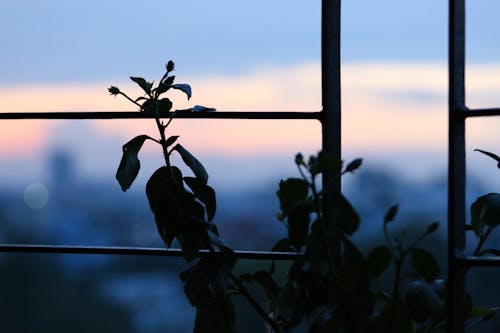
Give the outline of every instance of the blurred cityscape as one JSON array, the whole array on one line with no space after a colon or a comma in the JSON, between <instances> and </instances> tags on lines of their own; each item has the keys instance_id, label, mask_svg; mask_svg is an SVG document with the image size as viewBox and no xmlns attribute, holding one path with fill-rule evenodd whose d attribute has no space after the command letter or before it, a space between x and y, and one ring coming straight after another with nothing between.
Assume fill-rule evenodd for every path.
<instances>
[{"instance_id":1,"label":"blurred cityscape","mask_svg":"<svg viewBox=\"0 0 500 333\"><path fill-rule=\"evenodd\" d=\"M193 324L194 310L185 298L178 275L188 265L181 259L152 257L81 255L16 254L2 253L0 257L0 322L4 332L141 332L146 333L190 331ZM141 187L123 194L114 179L104 180L83 173L77 169L78 157L63 149L54 149L46 155L46 179L22 186L8 185L0 187L0 239L2 243L116 246L163 247L145 196ZM400 203L399 223L397 227L424 229L429 223L437 220L441 222L440 232L429 245L445 268L446 179L444 170L426 182L408 182L382 169L362 168L358 173L345 178L345 194L350 199L362 218L362 230L355 238L365 251L374 245L382 243L381 230L382 217L391 205ZM284 236L286 230L273 216L279 205L275 195L279 176L275 181L236 191L226 188L218 191L218 210L215 220L224 239L237 250L269 250L276 241ZM240 332L263 332L263 323L243 300L237 299ZM236 269L242 272L267 264L241 260ZM469 182L469 196L474 197L485 193L479 183ZM487 303L493 296L482 289L477 289L478 298ZM486 279L484 273L468 280Z\"/></svg>"}]
</instances>

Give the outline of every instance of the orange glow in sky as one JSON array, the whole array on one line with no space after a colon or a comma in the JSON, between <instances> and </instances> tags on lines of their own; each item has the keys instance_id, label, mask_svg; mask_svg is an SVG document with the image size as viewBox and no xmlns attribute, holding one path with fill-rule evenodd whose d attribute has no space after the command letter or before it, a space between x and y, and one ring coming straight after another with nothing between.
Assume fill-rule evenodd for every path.
<instances>
[{"instance_id":1,"label":"orange glow in sky","mask_svg":"<svg viewBox=\"0 0 500 333\"><path fill-rule=\"evenodd\" d=\"M393 149L397 150L418 149L440 150L446 148L447 128L447 69L445 65L426 63L393 64L389 63L362 63L344 65L342 82L343 124L343 149ZM181 93L173 92L171 96L177 109L186 108L197 104L213 107L220 111L237 111L241 110L260 111L268 110L287 111L319 111L321 107L321 76L319 63L306 63L300 66L261 69L239 76L213 76L189 77L177 81L190 83L193 89L193 98L187 102ZM211 151L230 155L267 153L284 150L317 150L320 146L321 127L317 121L265 121L175 120L171 132L182 136L184 142L195 150ZM109 96L106 89L111 85L116 85L133 96L139 95L139 91L124 74L123 84L116 82L97 84L53 84L0 88L1 112L92 111L134 110L134 106L123 99ZM24 121L6 120L0 122L0 157L5 158L22 156L44 146L53 127L52 121ZM477 105L499 103L500 87L500 65L470 65L467 74L468 100ZM126 139L145 133L156 133L153 123L146 125L145 121L101 121L94 124L98 134ZM485 122L473 139L482 142L498 142L499 122ZM183 73L177 73L179 79Z\"/></svg>"}]
</instances>

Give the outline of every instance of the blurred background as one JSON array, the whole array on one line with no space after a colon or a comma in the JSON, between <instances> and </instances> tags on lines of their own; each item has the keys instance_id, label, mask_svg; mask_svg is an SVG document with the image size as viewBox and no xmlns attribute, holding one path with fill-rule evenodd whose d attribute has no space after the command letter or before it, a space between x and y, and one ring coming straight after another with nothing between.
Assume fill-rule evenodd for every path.
<instances>
[{"instance_id":1,"label":"blurred background","mask_svg":"<svg viewBox=\"0 0 500 333\"><path fill-rule=\"evenodd\" d=\"M224 0L179 2L145 1L18 0L0 2L0 112L87 111L133 111L134 105L108 95L107 88L113 84L134 97L141 92L127 77L142 76L149 80L159 80L169 58L176 62L176 82L192 84L193 98L187 102L183 93L170 93L176 110L199 104L223 111L321 111L320 24L321 1L257 0L250 2ZM400 227L422 228L432 221L441 221L440 233L430 245L444 265L447 195L447 3L443 1L345 1L342 10L342 134L344 159L364 158L362 170L344 178L344 191L362 217L362 230L357 237L366 249L382 242L381 218L392 204L400 203ZM163 247L144 193L145 182L163 160L157 146L146 143L141 152L141 172L130 190L123 194L115 178L123 144L138 134L156 135L155 122L143 120L1 120L0 131L0 241L4 243ZM82 255L5 254L0 254L0 322L4 332L165 332L190 331L195 313L184 297L178 275L187 266L179 259ZM297 175L293 161L295 153L315 154L321 147L321 127L317 121L175 120L169 129L172 135L180 135L179 141L202 161L210 174L210 183L218 192L218 211L215 219L223 236L235 248L243 250L267 250L285 234L285 229L273 216L279 205L275 195L279 179ZM500 3L494 0L478 0L467 4L467 106L477 108L500 106L500 27L496 24ZM500 179L494 161L472 150L477 148L499 153L499 118L468 119L467 128L468 206L481 194L499 191ZM500 272L477 269L470 273L468 281L474 301L485 306L500 305L500 293L494 293ZM264 328L242 299L238 320L241 331L256 332ZM237 268L243 272L263 264L241 260ZM500 323L496 320L483 327L484 332L498 331ZM493 235L490 246L498 246L498 235Z\"/></svg>"}]
</instances>

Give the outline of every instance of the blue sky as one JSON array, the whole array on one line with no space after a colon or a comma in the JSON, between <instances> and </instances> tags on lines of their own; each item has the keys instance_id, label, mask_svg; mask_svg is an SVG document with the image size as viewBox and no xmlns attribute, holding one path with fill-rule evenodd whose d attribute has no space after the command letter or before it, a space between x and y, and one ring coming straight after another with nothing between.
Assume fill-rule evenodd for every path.
<instances>
[{"instance_id":1,"label":"blue sky","mask_svg":"<svg viewBox=\"0 0 500 333\"><path fill-rule=\"evenodd\" d=\"M3 111L20 111L131 110L131 106L107 95L106 88L113 83L129 90L128 76L137 75L153 79L159 76L167 59L176 61L178 79L193 84L194 96L189 103L212 106L220 110L320 110L320 1L268 0L241 1L227 0L165 1L17 0L0 2L0 97ZM439 161L426 160L428 170L446 166L447 58L447 1L427 0L416 1L400 0L352 0L342 2L342 55L343 67L344 145L346 157L375 156L382 162L397 154L415 154L414 160L422 161L421 152L440 155ZM477 106L500 106L500 27L497 23L500 2L493 0L468 1L467 58L468 101ZM210 135L212 146L220 147L223 154L233 154L237 143L244 155L259 154L267 145L264 139L255 144L252 131L240 125L229 128L203 125L178 126L181 136L200 152L209 154L212 148L206 148L207 136L198 135L202 129L210 133L227 133L228 137ZM22 139L16 146L8 140L18 129L10 123L1 125L0 154L32 151L50 143L55 126L43 122L23 127ZM298 150L319 150L318 126L305 130L303 140L295 135L296 127L280 128L281 143L277 139L274 153L291 154ZM490 122L473 128L469 147L494 150L500 127ZM127 123L126 127L94 124L99 134L118 137L118 143L139 132L139 127ZM272 136L274 129L260 126L260 137Z\"/></svg>"},{"instance_id":2,"label":"blue sky","mask_svg":"<svg viewBox=\"0 0 500 333\"><path fill-rule=\"evenodd\" d=\"M168 58L175 59L184 71L196 73L239 73L261 66L292 65L306 61L318 61L320 57L320 1L290 1L278 0L232 1L228 0L200 1L62 1L19 0L0 2L0 18L2 54L0 65L0 85L18 84L36 82L90 82L122 77L125 73L136 72L155 73L158 65ZM426 0L420 1L407 1L383 0L378 1L352 0L343 2L343 58L344 62L361 61L428 61L447 62L447 1ZM469 14L470 59L475 62L498 61L500 53L500 44L495 38L500 29L496 27L495 13L500 9L500 4L493 0L479 0L468 6Z\"/></svg>"}]
</instances>

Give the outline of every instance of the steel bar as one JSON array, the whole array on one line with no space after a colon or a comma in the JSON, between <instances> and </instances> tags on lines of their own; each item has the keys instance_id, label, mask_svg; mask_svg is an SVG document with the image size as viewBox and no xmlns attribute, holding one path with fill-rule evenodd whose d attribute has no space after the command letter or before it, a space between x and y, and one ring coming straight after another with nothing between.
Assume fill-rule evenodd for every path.
<instances>
[{"instance_id":1,"label":"steel bar","mask_svg":"<svg viewBox=\"0 0 500 333\"><path fill-rule=\"evenodd\" d=\"M466 316L465 269L458 261L457 254L463 253L465 246L465 181L466 177L465 170L465 118L462 113L465 108L465 85L464 81L465 65L465 0L449 0L449 126L448 159L449 163L448 170L448 285L449 291L447 301L447 332L452 333L465 333L464 325Z\"/></svg>"},{"instance_id":2,"label":"steel bar","mask_svg":"<svg viewBox=\"0 0 500 333\"><path fill-rule=\"evenodd\" d=\"M154 114L136 111L111 111L101 112L95 111L93 112L10 112L0 113L0 120L5 119L145 119L154 118ZM179 113L174 118L188 119L253 119L257 120L276 119L320 119L322 112L299 112L277 111L270 112L248 111L223 111L219 112ZM172 113L163 114L161 118L169 118Z\"/></svg>"},{"instance_id":3,"label":"steel bar","mask_svg":"<svg viewBox=\"0 0 500 333\"><path fill-rule=\"evenodd\" d=\"M468 109L463 112L465 118L466 117L475 117L494 116L500 116L500 108L488 108L486 109Z\"/></svg>"},{"instance_id":4,"label":"steel bar","mask_svg":"<svg viewBox=\"0 0 500 333\"><path fill-rule=\"evenodd\" d=\"M322 97L323 115L321 119L322 123L322 147L324 153L338 160L341 160L341 52L341 0L322 0ZM323 205L325 220L327 225L328 235L328 239L330 246L330 255L337 264L340 260L340 237L337 223L335 202L332 200L332 196L325 194L324 200L327 204ZM341 189L341 181L338 175L327 172L323 173L323 186L327 185L331 188L333 193L340 193Z\"/></svg>"},{"instance_id":5,"label":"steel bar","mask_svg":"<svg viewBox=\"0 0 500 333\"><path fill-rule=\"evenodd\" d=\"M144 255L149 256L182 257L182 251L178 249L146 248L140 247L105 247L83 246L70 246L48 245L16 244L0 244L0 252L21 253L40 253L63 254L87 254L110 255L135 255L140 256ZM241 259L255 259L278 260L293 260L303 254L288 252L276 252L254 251L235 251L236 256ZM203 250L199 254L200 257L206 257L212 254L209 251Z\"/></svg>"},{"instance_id":6,"label":"steel bar","mask_svg":"<svg viewBox=\"0 0 500 333\"><path fill-rule=\"evenodd\" d=\"M461 257L457 257L457 263L463 267L469 268L474 267L497 267L497 269L500 265L500 257L487 257L467 256L459 256Z\"/></svg>"}]
</instances>

